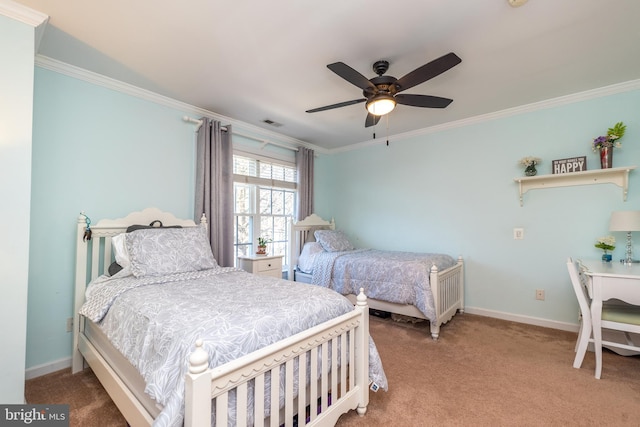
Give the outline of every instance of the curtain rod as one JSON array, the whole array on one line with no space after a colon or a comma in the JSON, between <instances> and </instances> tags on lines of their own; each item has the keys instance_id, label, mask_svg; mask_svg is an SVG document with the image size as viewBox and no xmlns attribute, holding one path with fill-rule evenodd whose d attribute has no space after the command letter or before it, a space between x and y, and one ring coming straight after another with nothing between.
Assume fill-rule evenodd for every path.
<instances>
[{"instance_id":1,"label":"curtain rod","mask_svg":"<svg viewBox=\"0 0 640 427\"><path fill-rule=\"evenodd\" d=\"M185 115L184 117L183 115L183 121L190 123L197 124L196 133L204 122L201 120L195 119Z\"/></svg>"},{"instance_id":2,"label":"curtain rod","mask_svg":"<svg viewBox=\"0 0 640 427\"><path fill-rule=\"evenodd\" d=\"M262 150L268 145L272 145L287 149L294 151L299 151L298 147L293 147L283 144L259 138L249 135L237 132L232 132L232 134L256 141L262 143L261 148ZM196 119L190 117L185 115L183 118L184 121L190 123L197 124L196 133L204 122L202 120ZM221 127L222 131L227 131L227 127Z\"/></svg>"}]
</instances>

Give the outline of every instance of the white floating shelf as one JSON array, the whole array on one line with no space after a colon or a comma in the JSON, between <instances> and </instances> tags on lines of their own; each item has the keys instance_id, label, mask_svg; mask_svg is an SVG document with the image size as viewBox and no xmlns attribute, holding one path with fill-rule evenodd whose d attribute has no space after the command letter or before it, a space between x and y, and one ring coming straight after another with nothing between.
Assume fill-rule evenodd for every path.
<instances>
[{"instance_id":1,"label":"white floating shelf","mask_svg":"<svg viewBox=\"0 0 640 427\"><path fill-rule=\"evenodd\" d=\"M628 176L630 171L636 168L636 166L628 166L626 167L621 167L586 171L547 175L518 177L513 180L519 184L519 194L520 206L523 206L523 195L528 191L532 189L537 189L570 186L611 183L623 188L623 200L627 201L628 185Z\"/></svg>"}]
</instances>

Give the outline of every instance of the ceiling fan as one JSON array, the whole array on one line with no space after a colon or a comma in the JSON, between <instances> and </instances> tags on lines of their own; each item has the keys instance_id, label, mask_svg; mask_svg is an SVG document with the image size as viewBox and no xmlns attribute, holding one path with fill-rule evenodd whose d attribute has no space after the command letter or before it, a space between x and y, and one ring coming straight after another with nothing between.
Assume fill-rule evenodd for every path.
<instances>
[{"instance_id":1,"label":"ceiling fan","mask_svg":"<svg viewBox=\"0 0 640 427\"><path fill-rule=\"evenodd\" d=\"M451 52L416 69L399 79L385 74L389 67L389 62L384 60L376 61L373 65L373 70L379 75L371 79L365 77L357 71L342 62L338 62L327 65L329 69L344 79L363 90L364 99L357 99L307 110L308 114L333 109L365 102L368 113L365 122L365 127L373 126L377 124L381 116L389 113L399 104L417 107L436 108L445 108L454 100L435 96L412 94L401 94L400 92L418 85L441 74L460 63L461 59L455 54Z\"/></svg>"}]
</instances>

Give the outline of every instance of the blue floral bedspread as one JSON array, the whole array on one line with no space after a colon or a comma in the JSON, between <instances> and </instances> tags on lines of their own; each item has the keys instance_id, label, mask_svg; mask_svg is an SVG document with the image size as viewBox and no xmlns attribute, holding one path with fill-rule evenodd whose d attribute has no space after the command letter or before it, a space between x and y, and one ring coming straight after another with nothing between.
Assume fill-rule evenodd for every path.
<instances>
[{"instance_id":1,"label":"blue floral bedspread","mask_svg":"<svg viewBox=\"0 0 640 427\"><path fill-rule=\"evenodd\" d=\"M431 321L436 321L436 315L433 296L430 285L430 269L434 265L441 271L455 265L456 261L453 257L445 254L401 252L368 249L357 249L352 251L334 252L324 252L317 254L313 268L313 284L332 289L344 295L358 294L361 287L369 298L402 304L410 304L416 307Z\"/></svg>"},{"instance_id":2,"label":"blue floral bedspread","mask_svg":"<svg viewBox=\"0 0 640 427\"><path fill-rule=\"evenodd\" d=\"M353 305L341 295L329 289L267 277L250 274L234 268L216 268L209 270L174 274L162 277L136 278L130 275L121 278L101 276L89 285L86 302L79 313L97 322L114 345L138 370L146 382L145 392L164 407L154 426L181 426L184 418L184 382L189 354L193 350L196 339L202 338L210 360L210 367L215 367L353 310ZM386 391L387 381L375 344L370 338L370 378Z\"/></svg>"}]
</instances>

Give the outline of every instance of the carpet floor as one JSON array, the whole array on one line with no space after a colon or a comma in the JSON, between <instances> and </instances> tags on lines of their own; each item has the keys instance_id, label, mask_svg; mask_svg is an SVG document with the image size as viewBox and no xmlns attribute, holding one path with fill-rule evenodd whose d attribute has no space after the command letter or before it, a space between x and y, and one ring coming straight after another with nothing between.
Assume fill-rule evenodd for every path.
<instances>
[{"instance_id":1,"label":"carpet floor","mask_svg":"<svg viewBox=\"0 0 640 427\"><path fill-rule=\"evenodd\" d=\"M430 339L428 323L403 323L371 317L371 334L379 350L389 382L389 392L372 392L367 414L361 418L353 411L342 416L336 425L341 427L362 426L640 426L640 356L624 357L604 350L602 380L594 379L595 360L593 353L588 353L581 369L573 369L574 345L578 334L468 314L457 316L441 329L441 337L437 342ZM90 370L73 376L68 369L26 381L26 401L35 404L70 403L70 426L126 426L126 422Z\"/></svg>"}]
</instances>

